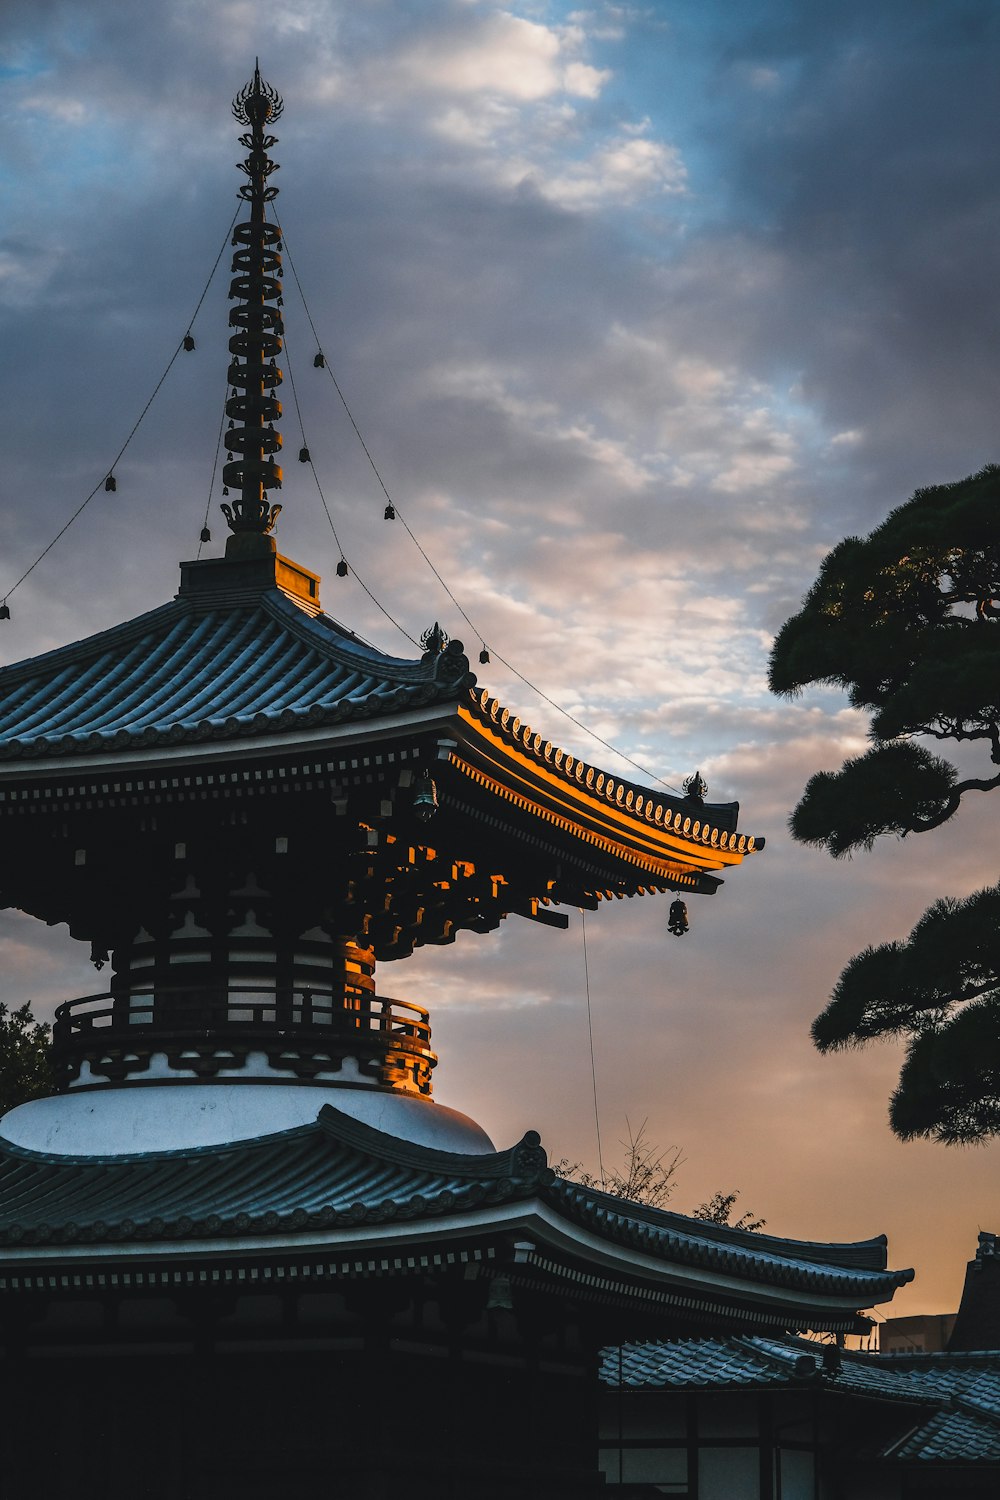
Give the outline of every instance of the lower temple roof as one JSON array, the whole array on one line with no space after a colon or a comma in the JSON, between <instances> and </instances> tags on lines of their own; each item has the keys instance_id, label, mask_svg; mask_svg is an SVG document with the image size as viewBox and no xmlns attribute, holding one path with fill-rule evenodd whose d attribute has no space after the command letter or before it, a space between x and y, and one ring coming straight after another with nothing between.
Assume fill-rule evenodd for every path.
<instances>
[{"instance_id":1,"label":"lower temple roof","mask_svg":"<svg viewBox=\"0 0 1000 1500\"><path fill-rule=\"evenodd\" d=\"M638 1298L654 1309L735 1326L857 1328L859 1309L888 1299L913 1273L887 1270L883 1238L851 1245L801 1243L709 1224L637 1205L556 1177L534 1132L508 1151L469 1156L400 1141L325 1105L314 1124L233 1145L116 1158L59 1158L5 1144L0 1156L0 1287L26 1286L55 1266L132 1261L153 1255L245 1254L261 1247L301 1255L325 1249L518 1235L519 1274L622 1301Z\"/></svg>"},{"instance_id":2,"label":"lower temple roof","mask_svg":"<svg viewBox=\"0 0 1000 1500\"><path fill-rule=\"evenodd\" d=\"M754 1336L682 1339L628 1344L603 1351L601 1382L628 1392L755 1391L779 1389L820 1391L835 1398L852 1397L909 1407L901 1432L898 1422L885 1442L871 1443L867 1458L926 1463L1000 1463L1000 1349L975 1352L919 1352L888 1355L845 1349L792 1337L773 1338Z\"/></svg>"}]
</instances>

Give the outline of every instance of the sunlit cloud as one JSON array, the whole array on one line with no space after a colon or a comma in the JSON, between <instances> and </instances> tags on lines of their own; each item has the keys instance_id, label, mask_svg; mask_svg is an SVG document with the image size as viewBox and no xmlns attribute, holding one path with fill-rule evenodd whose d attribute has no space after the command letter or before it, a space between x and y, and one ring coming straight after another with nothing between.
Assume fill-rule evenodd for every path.
<instances>
[{"instance_id":1,"label":"sunlit cloud","mask_svg":"<svg viewBox=\"0 0 1000 1500\"><path fill-rule=\"evenodd\" d=\"M989 1224L996 1148L972 1157L894 1143L884 1121L898 1048L833 1059L813 1053L807 1030L847 958L862 945L905 934L930 900L995 880L996 810L985 796L945 829L839 863L790 843L786 820L809 776L865 749L865 721L832 689L779 702L765 688L768 646L840 536L868 529L919 484L960 477L996 455L995 336L988 316L998 198L991 154L996 31L899 3L850 11L793 6L602 4L295 0L280 9L169 0L135 18L111 0L92 0L67 27L65 6L8 6L0 15L6 57L0 305L7 359L1 597L101 478L185 329L235 206L237 144L228 102L247 75L222 76L234 35L250 35L287 109L278 129L279 211L316 333L286 280L287 367L351 575L336 579L337 550L308 472L292 459L300 440L288 397L280 547L319 566L327 610L391 651L411 651L354 576L414 635L437 618L477 656L480 634L495 653L481 680L548 739L626 775L676 783L696 767L769 843L711 898L694 902L688 938L666 935L662 901L614 903L587 918L602 1121L613 1143L627 1114L686 1148L683 1207L731 1186L779 1232L837 1238L889 1230L894 1261L916 1259L921 1273L907 1306L948 1307L980 1221ZM210 480L226 373L226 256L196 326L197 352L178 361L119 470L119 493L98 497L16 594L0 641L5 661L49 649L170 598L208 507L218 553L221 522ZM500 1143L536 1126L555 1152L595 1163L579 913L563 935L512 918L501 932L385 968L384 990L429 1003L442 1056L437 1096L477 1115ZM0 920L8 1003L36 999L40 1010L100 984L69 935L6 912ZM384 499L327 380L309 366L317 334L393 497L474 624L470 629L399 527L382 522ZM647 768L628 767L584 725Z\"/></svg>"},{"instance_id":2,"label":"sunlit cloud","mask_svg":"<svg viewBox=\"0 0 1000 1500\"><path fill-rule=\"evenodd\" d=\"M462 17L463 25L443 28L428 39L418 38L385 61L382 74L392 85L435 94L474 94L499 95L522 101L535 101L561 92L593 99L610 75L574 55L585 40L581 27L556 28L501 10Z\"/></svg>"}]
</instances>

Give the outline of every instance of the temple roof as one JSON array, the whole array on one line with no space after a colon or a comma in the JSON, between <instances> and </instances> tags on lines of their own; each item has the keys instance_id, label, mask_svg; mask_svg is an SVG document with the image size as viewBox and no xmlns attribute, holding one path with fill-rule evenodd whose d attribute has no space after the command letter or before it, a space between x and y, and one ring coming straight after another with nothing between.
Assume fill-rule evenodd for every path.
<instances>
[{"instance_id":1,"label":"temple roof","mask_svg":"<svg viewBox=\"0 0 1000 1500\"><path fill-rule=\"evenodd\" d=\"M444 812L434 826L452 856L468 857L468 827L478 825L479 848L505 872L503 841L531 851L551 884L519 895L520 902L580 902L670 888L709 894L721 883L717 874L763 847L762 838L737 833L739 803L708 804L695 796L656 791L610 774L557 748L479 687L460 644L437 634L419 659L390 657L320 612L317 577L285 558L273 556L183 563L181 588L175 599L137 619L0 671L0 805L54 808L64 798L53 778L64 778L65 797L112 798L131 794L107 775L209 765L228 767L329 750L341 758L309 773L384 782L392 799L403 768L433 770ZM370 759L350 761L358 745ZM31 789L46 781L44 799ZM84 777L101 779L79 791ZM146 791L170 792L151 781Z\"/></svg>"},{"instance_id":2,"label":"temple roof","mask_svg":"<svg viewBox=\"0 0 1000 1500\"><path fill-rule=\"evenodd\" d=\"M871 1445L868 1457L933 1463L1000 1462L1000 1351L881 1354L841 1349L794 1337L742 1336L629 1344L604 1350L601 1375L604 1384L630 1391L657 1390L683 1391L700 1390L751 1391L779 1388L820 1390L840 1397L849 1396L909 1406L902 1433L896 1427L887 1442Z\"/></svg>"},{"instance_id":3,"label":"temple roof","mask_svg":"<svg viewBox=\"0 0 1000 1500\"><path fill-rule=\"evenodd\" d=\"M0 1157L0 1286L31 1266L141 1258L170 1247L173 1257L227 1246L240 1255L262 1245L303 1253L354 1246L517 1234L521 1244L514 1276L625 1299L637 1298L654 1311L732 1326L855 1328L858 1309L889 1298L913 1273L887 1270L884 1239L849 1245L817 1245L758 1235L649 1209L555 1177L533 1132L508 1151L472 1156L405 1143L325 1105L315 1123L252 1142L130 1157L76 1158L49 1156L5 1144Z\"/></svg>"},{"instance_id":4,"label":"temple roof","mask_svg":"<svg viewBox=\"0 0 1000 1500\"><path fill-rule=\"evenodd\" d=\"M187 566L179 596L159 608L79 642L0 670L0 757L7 760L227 740L315 726L357 721L436 703L456 702L475 680L459 653L428 653L417 661L393 658L361 641L326 615L308 613L279 586L253 586L255 572L273 584L274 567L208 563ZM218 587L198 588L208 567L207 580Z\"/></svg>"}]
</instances>

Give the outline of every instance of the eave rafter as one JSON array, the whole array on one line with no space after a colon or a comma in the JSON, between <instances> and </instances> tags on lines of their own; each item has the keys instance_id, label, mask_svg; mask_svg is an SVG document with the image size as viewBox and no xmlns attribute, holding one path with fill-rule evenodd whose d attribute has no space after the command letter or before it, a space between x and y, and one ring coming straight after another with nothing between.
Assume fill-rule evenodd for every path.
<instances>
[{"instance_id":1,"label":"eave rafter","mask_svg":"<svg viewBox=\"0 0 1000 1500\"><path fill-rule=\"evenodd\" d=\"M617 779L559 750L476 689L457 710L460 744L450 759L453 767L506 801L604 850L623 862L670 884L676 878L732 868L763 848L764 839L736 833L737 805L708 806L690 798L672 799Z\"/></svg>"},{"instance_id":2,"label":"eave rafter","mask_svg":"<svg viewBox=\"0 0 1000 1500\"><path fill-rule=\"evenodd\" d=\"M579 820L548 807L496 777L491 777L459 756L454 756L450 767L487 793L490 798L506 803L529 818L548 825L556 837L560 834L577 840L599 856L601 865L613 861L628 868L617 879L608 878L594 890L594 894L612 896L635 884L635 895L640 893L642 886L637 883L638 871L645 877L644 884L669 887L676 883L694 883L701 872L699 864L692 860L658 858L635 849L587 826Z\"/></svg>"}]
</instances>

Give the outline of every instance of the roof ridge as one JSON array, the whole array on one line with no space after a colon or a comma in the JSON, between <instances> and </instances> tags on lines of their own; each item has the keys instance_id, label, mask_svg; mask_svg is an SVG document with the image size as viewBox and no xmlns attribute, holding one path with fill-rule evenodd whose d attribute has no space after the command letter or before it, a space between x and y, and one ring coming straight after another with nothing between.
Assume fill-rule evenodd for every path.
<instances>
[{"instance_id":1,"label":"roof ridge","mask_svg":"<svg viewBox=\"0 0 1000 1500\"><path fill-rule=\"evenodd\" d=\"M836 1265L846 1269L881 1271L887 1270L887 1236L882 1234L863 1241L843 1242L800 1241L715 1223L665 1209L659 1209L594 1188L586 1187L569 1179L559 1179L567 1187L601 1201L607 1210L653 1226L672 1230L679 1234L714 1243L725 1249L736 1247L758 1252L779 1252L785 1256L822 1265Z\"/></svg>"},{"instance_id":2,"label":"roof ridge","mask_svg":"<svg viewBox=\"0 0 1000 1500\"><path fill-rule=\"evenodd\" d=\"M118 643L127 644L134 639L141 638L152 622L163 616L187 613L184 601L176 597L131 619L111 626L75 641L52 648L48 651L0 667L0 691L15 685L26 677L43 672L49 667L75 662L93 651L97 653Z\"/></svg>"},{"instance_id":3,"label":"roof ridge","mask_svg":"<svg viewBox=\"0 0 1000 1500\"><path fill-rule=\"evenodd\" d=\"M803 1355L807 1355L811 1352L806 1348L795 1349L789 1346L786 1355L779 1354L769 1347L764 1347L765 1342L781 1342L776 1339L768 1341L757 1335L736 1335L733 1341L751 1352L764 1363L779 1370L792 1379L807 1377L823 1373L818 1360L813 1370L805 1371L797 1370L796 1365ZM801 1345L811 1341L797 1340Z\"/></svg>"},{"instance_id":4,"label":"roof ridge","mask_svg":"<svg viewBox=\"0 0 1000 1500\"><path fill-rule=\"evenodd\" d=\"M452 641L443 651L426 650L418 660L394 658L303 612L276 587L226 609L216 595L180 595L146 614L53 651L0 670L0 757L4 762L90 755L238 738L248 742L261 735L405 714L431 707L451 718L475 681L460 643ZM87 691L73 692L74 680L86 680ZM231 649L242 641L243 667ZM153 714L150 706L160 703L164 713ZM172 666L163 656L168 646Z\"/></svg>"},{"instance_id":5,"label":"roof ridge","mask_svg":"<svg viewBox=\"0 0 1000 1500\"><path fill-rule=\"evenodd\" d=\"M1000 1427L1000 1408L989 1406L975 1399L974 1395L964 1392L951 1392L947 1399L947 1406L951 1409L973 1416L983 1418L995 1426Z\"/></svg>"},{"instance_id":6,"label":"roof ridge","mask_svg":"<svg viewBox=\"0 0 1000 1500\"><path fill-rule=\"evenodd\" d=\"M317 1133L317 1119L261 1136L209 1144L103 1155L90 1153L76 1154L37 1151L19 1144L5 1137L0 1138L0 1170L5 1157L17 1158L27 1166L99 1166L113 1168L120 1165L196 1157L200 1159L229 1152L236 1154L271 1148L277 1143L288 1144Z\"/></svg>"},{"instance_id":7,"label":"roof ridge","mask_svg":"<svg viewBox=\"0 0 1000 1500\"><path fill-rule=\"evenodd\" d=\"M259 606L266 612L276 618L303 641L334 657L340 664L357 669L360 662L392 669L392 676L415 681L434 681L438 674L434 669L436 664L425 651L418 659L395 657L353 635L332 618L321 613L313 617L302 610L276 587L258 595ZM463 653L462 658L468 669L468 662ZM323 624L328 619L333 628Z\"/></svg>"},{"instance_id":8,"label":"roof ridge","mask_svg":"<svg viewBox=\"0 0 1000 1500\"><path fill-rule=\"evenodd\" d=\"M669 827L672 819L680 814L679 827L684 816L715 827L717 834L736 834L740 805L738 801L715 803L697 800L683 793L667 791L603 771L597 764L567 752L531 728L485 688L475 684L470 694L472 716L485 729L496 733L508 745L527 755L535 763L542 767L549 765L569 780L574 780L591 795L620 807L639 820ZM750 851L764 849L764 837L743 835L744 844Z\"/></svg>"},{"instance_id":9,"label":"roof ridge","mask_svg":"<svg viewBox=\"0 0 1000 1500\"><path fill-rule=\"evenodd\" d=\"M547 1191L563 1201L565 1209L586 1223L597 1221L637 1247L648 1249L653 1241L666 1242L675 1259L741 1276L751 1276L786 1286L813 1287L817 1285L836 1291L851 1286L863 1305L882 1300L913 1278L913 1270L889 1271L883 1261L877 1266L854 1263L841 1252L854 1248L832 1245L827 1260L816 1255L802 1256L798 1242L731 1230L728 1239L703 1233L704 1229L721 1227L656 1210L559 1178Z\"/></svg>"}]
</instances>

